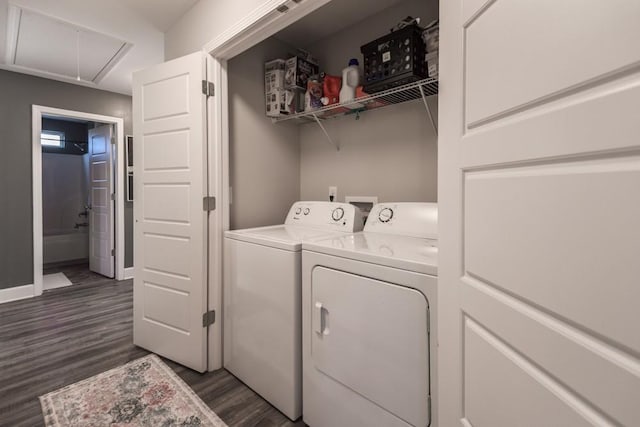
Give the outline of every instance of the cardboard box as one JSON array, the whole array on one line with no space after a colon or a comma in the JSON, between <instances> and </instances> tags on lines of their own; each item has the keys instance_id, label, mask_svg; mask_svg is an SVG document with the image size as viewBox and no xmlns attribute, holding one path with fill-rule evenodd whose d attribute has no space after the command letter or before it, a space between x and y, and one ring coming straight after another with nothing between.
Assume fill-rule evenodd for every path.
<instances>
[{"instance_id":1,"label":"cardboard box","mask_svg":"<svg viewBox=\"0 0 640 427\"><path fill-rule=\"evenodd\" d=\"M438 50L434 52L430 52L425 55L425 61L427 65L428 78L437 78L439 74L439 57Z\"/></svg>"},{"instance_id":2,"label":"cardboard box","mask_svg":"<svg viewBox=\"0 0 640 427\"><path fill-rule=\"evenodd\" d=\"M277 59L265 63L265 90L266 112L267 116L276 117L285 114L289 114L287 107L287 94L284 88L284 77L286 60Z\"/></svg>"},{"instance_id":3,"label":"cardboard box","mask_svg":"<svg viewBox=\"0 0 640 427\"><path fill-rule=\"evenodd\" d=\"M423 38L425 42L427 52L434 52L439 50L439 23L436 19L436 21L431 22L423 32Z\"/></svg>"},{"instance_id":4,"label":"cardboard box","mask_svg":"<svg viewBox=\"0 0 640 427\"><path fill-rule=\"evenodd\" d=\"M298 56L294 56L286 61L285 72L285 77L284 84L286 89L292 89L307 90L307 82L310 77L319 73L319 68L318 64Z\"/></svg>"}]
</instances>

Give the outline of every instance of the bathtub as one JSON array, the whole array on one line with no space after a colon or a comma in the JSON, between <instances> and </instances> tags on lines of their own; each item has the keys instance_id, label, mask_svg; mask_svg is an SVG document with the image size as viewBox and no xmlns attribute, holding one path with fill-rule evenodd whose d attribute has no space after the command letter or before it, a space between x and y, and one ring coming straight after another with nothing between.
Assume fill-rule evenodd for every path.
<instances>
[{"instance_id":1,"label":"bathtub","mask_svg":"<svg viewBox=\"0 0 640 427\"><path fill-rule=\"evenodd\" d=\"M87 228L65 230L49 230L43 237L43 262L44 264L84 259L89 259L89 237Z\"/></svg>"}]
</instances>

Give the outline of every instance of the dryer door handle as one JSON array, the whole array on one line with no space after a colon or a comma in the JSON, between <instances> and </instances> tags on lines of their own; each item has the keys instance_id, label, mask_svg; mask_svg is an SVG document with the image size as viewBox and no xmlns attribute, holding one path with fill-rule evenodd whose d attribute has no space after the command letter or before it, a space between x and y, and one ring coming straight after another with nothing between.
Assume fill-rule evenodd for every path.
<instances>
[{"instance_id":1,"label":"dryer door handle","mask_svg":"<svg viewBox=\"0 0 640 427\"><path fill-rule=\"evenodd\" d=\"M312 327L315 332L320 335L324 335L325 326L325 322L324 315L326 311L321 302L315 302L313 309L312 321L313 323Z\"/></svg>"}]
</instances>

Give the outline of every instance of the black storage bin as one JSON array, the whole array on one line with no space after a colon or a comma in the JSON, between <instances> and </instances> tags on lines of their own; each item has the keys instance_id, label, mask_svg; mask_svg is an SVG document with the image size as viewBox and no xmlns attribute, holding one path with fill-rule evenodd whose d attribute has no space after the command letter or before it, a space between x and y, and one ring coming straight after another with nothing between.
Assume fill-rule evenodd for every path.
<instances>
[{"instance_id":1,"label":"black storage bin","mask_svg":"<svg viewBox=\"0 0 640 427\"><path fill-rule=\"evenodd\" d=\"M371 94L379 92L426 78L425 53L425 45L422 36L422 29L416 25L410 25L380 38L361 47L361 51L364 58L364 73L363 80L365 92Z\"/></svg>"}]
</instances>

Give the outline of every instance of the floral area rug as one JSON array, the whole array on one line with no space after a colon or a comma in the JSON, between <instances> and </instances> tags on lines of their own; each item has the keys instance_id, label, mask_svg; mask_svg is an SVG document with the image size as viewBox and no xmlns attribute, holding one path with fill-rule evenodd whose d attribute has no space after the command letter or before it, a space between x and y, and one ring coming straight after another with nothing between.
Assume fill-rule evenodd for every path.
<instances>
[{"instance_id":1,"label":"floral area rug","mask_svg":"<svg viewBox=\"0 0 640 427\"><path fill-rule=\"evenodd\" d=\"M162 427L226 427L225 423L209 408L200 399L187 384L155 355L149 355L122 366L52 392L40 397L46 427L98 427L102 426L119 427L145 426Z\"/></svg>"}]
</instances>

